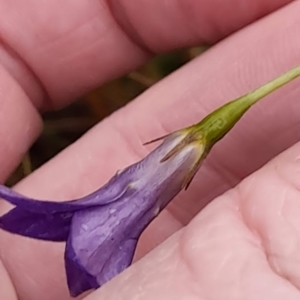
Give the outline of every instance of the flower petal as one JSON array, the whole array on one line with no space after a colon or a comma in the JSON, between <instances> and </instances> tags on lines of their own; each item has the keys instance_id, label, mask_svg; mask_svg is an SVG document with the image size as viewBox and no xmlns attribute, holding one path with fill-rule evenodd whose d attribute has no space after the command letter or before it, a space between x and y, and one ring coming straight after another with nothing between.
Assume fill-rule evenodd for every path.
<instances>
[{"instance_id":1,"label":"flower petal","mask_svg":"<svg viewBox=\"0 0 300 300\"><path fill-rule=\"evenodd\" d=\"M71 220L73 215L72 213L59 213L46 215L24 210L20 207L16 207L0 218L0 228L9 232L20 235L38 239L54 241L66 241L69 233Z\"/></svg>"},{"instance_id":2,"label":"flower petal","mask_svg":"<svg viewBox=\"0 0 300 300\"><path fill-rule=\"evenodd\" d=\"M75 297L88 290L92 289L96 289L99 285L96 278L92 275L87 272L85 268L81 265L77 258L72 246L70 237L67 241L65 252L65 265L67 277L67 281L71 297Z\"/></svg>"},{"instance_id":3,"label":"flower petal","mask_svg":"<svg viewBox=\"0 0 300 300\"><path fill-rule=\"evenodd\" d=\"M69 287L73 294L78 294L89 289L95 288L93 278L97 281L97 287L102 285L124 270L131 264L138 238L144 229L155 216L156 209L153 205L153 201L148 201L140 195L135 195L135 197L129 197L102 207L85 209L81 211L75 212L72 221L68 243L68 249L66 253L66 264Z\"/></svg>"},{"instance_id":4,"label":"flower petal","mask_svg":"<svg viewBox=\"0 0 300 300\"><path fill-rule=\"evenodd\" d=\"M138 240L134 239L131 239L120 242L118 246L110 249L105 249L111 251L104 253L103 251L103 247L99 246L90 258L88 263L91 268L83 266L79 260L79 256L75 254L72 244L72 237L71 235L67 242L65 254L65 265L68 285L71 296L75 297L88 290L98 288L124 270L131 264L136 246ZM96 274L95 276L89 273L90 271Z\"/></svg>"},{"instance_id":5,"label":"flower petal","mask_svg":"<svg viewBox=\"0 0 300 300\"><path fill-rule=\"evenodd\" d=\"M137 243L137 239L128 239L120 242L119 247L116 247L111 250L111 254L109 258L105 263L101 271L97 277L97 281L100 287L101 286L120 273L127 268L131 264ZM93 256L93 260L96 264L97 260L97 257ZM98 253L98 259L100 254L102 253Z\"/></svg>"},{"instance_id":6,"label":"flower petal","mask_svg":"<svg viewBox=\"0 0 300 300\"><path fill-rule=\"evenodd\" d=\"M80 210L84 205L84 207L89 206L86 204L82 205L78 205L75 201L59 202L49 201L44 201L32 199L19 194L11 189L5 186L0 186L0 197L6 200L12 204L25 210L41 214L52 214L58 212L64 212Z\"/></svg>"},{"instance_id":7,"label":"flower petal","mask_svg":"<svg viewBox=\"0 0 300 300\"><path fill-rule=\"evenodd\" d=\"M68 201L60 202L52 201L48 201L38 200L26 197L20 194L5 186L0 185L0 198L4 199L12 204L22 208L25 210L42 214L52 214L58 212L72 212L87 208L94 206L105 205L109 203L113 202L119 199L127 191L127 187L124 188L123 183L119 184L118 185L118 181L113 178L117 183L111 186L107 184L102 188L87 196L79 199Z\"/></svg>"}]
</instances>

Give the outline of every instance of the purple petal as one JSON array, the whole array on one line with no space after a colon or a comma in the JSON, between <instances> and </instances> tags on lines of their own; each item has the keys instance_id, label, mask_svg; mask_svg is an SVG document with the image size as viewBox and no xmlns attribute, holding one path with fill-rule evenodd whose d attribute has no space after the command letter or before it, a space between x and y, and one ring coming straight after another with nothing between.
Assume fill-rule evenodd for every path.
<instances>
[{"instance_id":1,"label":"purple petal","mask_svg":"<svg viewBox=\"0 0 300 300\"><path fill-rule=\"evenodd\" d=\"M67 242L65 252L65 265L68 285L71 297L75 297L86 291L91 289L95 289L99 286L96 277L88 273L85 269L80 263L74 252L70 239L68 239Z\"/></svg>"},{"instance_id":2,"label":"purple petal","mask_svg":"<svg viewBox=\"0 0 300 300\"><path fill-rule=\"evenodd\" d=\"M97 281L100 287L101 286L120 273L127 268L131 264L134 254L137 243L137 239L130 239L119 242L119 247L111 248L111 253L109 259L105 263L101 271L97 277ZM96 264L97 262L97 257L102 254L99 253L93 257L93 263Z\"/></svg>"},{"instance_id":3,"label":"purple petal","mask_svg":"<svg viewBox=\"0 0 300 300\"><path fill-rule=\"evenodd\" d=\"M76 200L64 202L40 201L25 197L3 186L0 186L0 198L2 197L18 207L0 219L0 223L4 229L17 233L38 238L58 240L67 239L67 244L65 254L65 263L69 288L71 295L76 296L87 290L99 287L129 266L131 263L139 236L156 215L161 211L182 188L187 176L199 160L203 152L203 147L196 145L188 145L166 160L163 160L185 136L175 135L167 138L162 145L152 152L143 160L130 166L121 172L117 173L106 185L88 196Z\"/></svg>"},{"instance_id":4,"label":"purple petal","mask_svg":"<svg viewBox=\"0 0 300 300\"><path fill-rule=\"evenodd\" d=\"M138 238L144 229L155 216L154 209L152 201L144 201L143 197L136 196L136 198L128 197L119 202L115 202L107 206L95 208L91 208L81 211L75 212L72 220L68 250L66 254L66 263L69 285L70 289L82 292L88 289L95 288L90 282L90 276L97 279L97 287L102 285L124 270L131 264ZM77 269L81 271L76 273L77 278L74 278L75 274L74 267L77 263ZM73 288L79 284L80 288Z\"/></svg>"},{"instance_id":5,"label":"purple petal","mask_svg":"<svg viewBox=\"0 0 300 300\"><path fill-rule=\"evenodd\" d=\"M4 186L0 186L0 197L6 200L12 204L17 206L25 210L41 214L52 214L58 212L64 212L80 210L83 207L89 206L85 204L78 205L75 201L62 202L46 201L42 201L29 198L21 195L9 188Z\"/></svg>"},{"instance_id":6,"label":"purple petal","mask_svg":"<svg viewBox=\"0 0 300 300\"><path fill-rule=\"evenodd\" d=\"M123 182L122 179L118 185L118 180L112 179L117 182L117 184L110 186L107 184L102 188L87 196L76 200L60 202L50 201L45 201L33 199L23 196L9 188L0 184L0 198L4 199L12 204L29 211L34 212L41 214L52 214L58 212L72 212L76 211L93 206L104 205L117 200L127 191L127 188L123 186Z\"/></svg>"},{"instance_id":7,"label":"purple petal","mask_svg":"<svg viewBox=\"0 0 300 300\"><path fill-rule=\"evenodd\" d=\"M65 265L68 285L71 296L75 297L88 290L98 288L124 270L131 264L136 246L138 240L134 239L131 239L119 242L119 246L114 248L108 249L109 251L105 253L100 245L89 259L88 265L92 266L90 269L95 275L90 274L88 268L82 265L78 256L74 251L72 244L72 235L67 242L65 254Z\"/></svg>"},{"instance_id":8,"label":"purple petal","mask_svg":"<svg viewBox=\"0 0 300 300\"><path fill-rule=\"evenodd\" d=\"M71 221L73 214L71 213L59 213L46 215L24 210L20 207L16 207L0 218L0 228L9 232L20 235L38 239L54 241L66 241L69 233Z\"/></svg>"}]
</instances>

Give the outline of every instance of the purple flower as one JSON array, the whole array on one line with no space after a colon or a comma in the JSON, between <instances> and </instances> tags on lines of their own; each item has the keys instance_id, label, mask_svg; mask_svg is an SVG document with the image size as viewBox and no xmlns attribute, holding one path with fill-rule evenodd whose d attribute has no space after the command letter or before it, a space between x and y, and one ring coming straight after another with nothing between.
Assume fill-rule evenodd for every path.
<instances>
[{"instance_id":1,"label":"purple flower","mask_svg":"<svg viewBox=\"0 0 300 300\"><path fill-rule=\"evenodd\" d=\"M66 202L39 201L22 196L8 188L0 185L0 196L16 207L0 218L0 228L13 233L33 238L51 241L66 241L65 258L65 264L69 289L72 296L76 296L87 290L99 287L129 266L131 262L139 236L147 226L174 197L181 189L188 186L203 160L214 144L224 136L237 122L248 109L259 100L281 86L292 80L300 75L300 66L293 69L254 91L224 105L203 119L200 123L173 133L165 138L162 144L141 161L119 172L104 186L92 194L80 199Z\"/></svg>"},{"instance_id":2,"label":"purple flower","mask_svg":"<svg viewBox=\"0 0 300 300\"><path fill-rule=\"evenodd\" d=\"M95 192L81 199L64 202L41 201L23 197L5 186L0 186L0 196L8 201L16 207L0 218L0 228L13 233L33 238L51 241L66 241L65 258L65 264L69 289L72 296L76 296L87 290L99 287L129 266L132 260L138 238L146 227L183 187L187 185L196 171L203 156L204 150L203 144L199 142L191 142L189 134L185 131L170 134L163 143L144 159L137 163L119 172L104 186Z\"/></svg>"}]
</instances>

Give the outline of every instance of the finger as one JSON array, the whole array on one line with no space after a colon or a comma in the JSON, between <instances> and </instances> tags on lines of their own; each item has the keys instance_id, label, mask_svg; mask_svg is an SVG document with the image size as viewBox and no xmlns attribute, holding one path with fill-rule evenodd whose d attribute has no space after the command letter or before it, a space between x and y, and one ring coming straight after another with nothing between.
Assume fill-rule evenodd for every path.
<instances>
[{"instance_id":1,"label":"finger","mask_svg":"<svg viewBox=\"0 0 300 300\"><path fill-rule=\"evenodd\" d=\"M1 299L13 300L17 300L17 297L16 292L12 283L10 280L9 275L5 269L4 265L0 262L0 295Z\"/></svg>"},{"instance_id":2,"label":"finger","mask_svg":"<svg viewBox=\"0 0 300 300\"><path fill-rule=\"evenodd\" d=\"M300 238L299 234L300 226L299 216L300 212L299 196L299 165L300 143L298 144L278 157L260 170L245 180L236 188L218 198L201 212L189 225L178 232L152 252L107 284L89 296L84 300L120 299L124 300L129 299L222 299L226 300L239 299L300 299L300 256L299 252Z\"/></svg>"},{"instance_id":3,"label":"finger","mask_svg":"<svg viewBox=\"0 0 300 300\"><path fill-rule=\"evenodd\" d=\"M70 99L109 79L134 68L148 57L126 34L117 23L112 14L114 10L118 20L121 24L125 19L119 15L118 7L114 4L111 12L105 1L53 1L46 4L34 0L28 1L1 2L1 13L6 16L0 20L1 41L0 46L0 62L3 67L1 71L1 113L0 134L1 138L0 153L0 162L1 166L0 181L4 180L16 166L40 130L40 122L34 109L28 101L28 97L36 107L41 107L43 101L49 102L51 97L59 104L61 99ZM187 34L187 26L183 24L190 18L184 17L184 13L189 12L189 7L181 9L180 2L176 3L172 12L174 16L168 23L166 18L161 18L156 22L151 21L142 27L142 20L132 14L132 7L125 2L124 7L131 16L128 20L145 29L145 33L141 32L141 35L150 34L149 39L158 37L156 32L151 33L151 28L157 24L166 30L165 34L171 37L171 26L183 23L181 33L159 44L164 45L166 50L200 41L200 35L205 33L207 39L217 39L288 2L287 0L267 1L262 6L260 1L245 1L248 10L241 7L241 19L228 19L229 12L224 20L225 32L207 29L203 32ZM139 5L141 9L141 15L145 15L148 6L149 12L155 10L158 16L166 9L159 0L143 6ZM194 4L198 11L204 9L213 10L215 4L209 4L206 8L201 2ZM211 28L210 21L206 20L207 27ZM147 46L152 47L152 42ZM222 23L220 18L220 27Z\"/></svg>"},{"instance_id":4,"label":"finger","mask_svg":"<svg viewBox=\"0 0 300 300\"><path fill-rule=\"evenodd\" d=\"M213 43L229 34L291 1L292 0L259 0L251 1L247 0L213 1L188 1L182 0L169 3L162 1L100 1L96 0L86 1L70 0L45 2L35 1L16 1L12 2L1 0L1 12L6 17L1 19L0 26L1 38L9 56L17 57L18 63L12 67L9 59L5 59L1 62L11 70L27 93L32 95L36 105L42 105L41 101L47 101L48 105L61 105L68 100L73 99L105 81L125 73L135 68L144 62L152 53L156 53L190 45L209 43ZM26 70L28 75L32 79L30 84L24 81L24 76L20 76L20 70ZM232 15L232 7L236 9Z\"/></svg>"},{"instance_id":5,"label":"finger","mask_svg":"<svg viewBox=\"0 0 300 300\"><path fill-rule=\"evenodd\" d=\"M95 189L111 177L116 171L146 156L150 148L142 146L142 143L198 121L214 108L231 99L249 91L297 64L299 60L298 20L297 15L300 9L299 1L294 4L234 36L200 57L145 93L141 97L94 128L82 138L24 181L19 186L20 191L30 191L31 196L65 199L81 196ZM185 199L176 201L178 211L172 210L182 222L187 222L196 211L207 203L213 197L234 185L242 178L299 139L299 131L297 130L299 101L297 101L298 83L294 82L276 92L250 111L224 140L214 148L188 192L183 194ZM254 51L252 45L257 38L257 31L263 37L256 46ZM201 201L194 197L201 191ZM282 25L287 16L289 21ZM219 72L220 67L223 71Z\"/></svg>"},{"instance_id":6,"label":"finger","mask_svg":"<svg viewBox=\"0 0 300 300\"><path fill-rule=\"evenodd\" d=\"M246 1L244 6L239 7L239 18L233 18L228 9L226 14L212 18L217 2L192 2L190 7L183 1L177 1L171 11L160 1L145 2L144 5L138 4L140 14L134 14L135 7L125 1L120 7L111 2L111 11L106 1L52 1L46 4L38 1L17 1L11 2L2 0L1 5L1 13L6 16L0 20L1 41L0 46L0 64L4 67L1 71L1 130L0 161L1 167L0 178L2 182L16 166L40 130L40 122L34 109L28 101L28 97L36 107L48 104L52 101L61 106L66 99L72 99L101 83L134 68L145 60L149 55L136 43L125 21L131 21L134 28L143 28L144 32L139 32L142 38L149 39L144 46L156 51L166 50L196 43L216 40L269 12L291 1L288 0L266 1ZM188 30L191 19L187 16L191 10L198 13L193 18L196 28L201 28L196 32ZM152 12L158 19L140 17ZM205 19L200 16L209 13L212 19ZM128 17L121 13L121 6L123 12L127 11ZM169 18L162 16L167 10ZM236 0L231 0L233 6ZM165 47L160 50L159 45Z\"/></svg>"},{"instance_id":7,"label":"finger","mask_svg":"<svg viewBox=\"0 0 300 300\"><path fill-rule=\"evenodd\" d=\"M41 129L41 121L37 112L25 93L18 85L13 78L12 79L4 68L0 67L0 129L0 137L1 141L0 146L0 163L1 167L0 174L0 182L3 182L14 168L16 167L18 163L39 133Z\"/></svg>"},{"instance_id":8,"label":"finger","mask_svg":"<svg viewBox=\"0 0 300 300\"><path fill-rule=\"evenodd\" d=\"M135 102L96 127L84 137L26 180L18 187L20 192L40 198L67 199L81 196L97 188L109 178L115 171L144 156L148 150L141 146L141 140L145 141L198 120L214 107L261 84L296 64L299 58L298 43L298 23L299 1L227 40L144 94ZM207 177L198 176L188 192L176 202L178 208L176 214L184 223L215 194L220 192L238 181L238 177L243 176L299 137L297 130L293 130L286 134L287 128L292 128L297 121L296 115L291 113L297 111L297 87L293 83L268 99L272 105L266 106L267 100L245 117L240 124L210 155L222 169L206 164L202 167ZM32 293L39 297L47 291L49 299L61 296L66 291L64 282L58 274L63 274L63 266L57 262L57 257L62 257L62 248L52 244L39 243L2 234L2 243L5 253L4 258L17 287L28 299L32 299ZM159 219L164 237L180 226L180 222L170 218L170 214L166 213ZM25 280L18 274L22 270L29 270L34 282ZM35 264L38 260L51 261L46 274L42 269L42 265ZM256 46L254 51L253 44L257 39L257 31L263 37ZM283 92L285 97L284 106L280 100ZM264 151L258 151L258 145L263 145ZM152 228L156 233L157 227L153 222ZM22 242L22 255L18 250ZM219 177L220 171L227 176ZM155 235L151 235L151 239L155 241ZM282 117L277 118L279 110ZM239 175L234 177L231 172ZM264 70L257 73L264 66ZM232 181L228 182L229 176Z\"/></svg>"},{"instance_id":9,"label":"finger","mask_svg":"<svg viewBox=\"0 0 300 300\"><path fill-rule=\"evenodd\" d=\"M263 168L256 176L252 176L240 184L240 192L242 196L241 212L244 216L245 223L255 232L260 236L261 242L268 257L268 261L274 272L287 279L300 290L300 267L299 263L300 259L299 249L300 245L300 223L299 219L300 207L299 196L300 186L299 173L300 167L299 163L300 147L299 143L290 149Z\"/></svg>"}]
</instances>

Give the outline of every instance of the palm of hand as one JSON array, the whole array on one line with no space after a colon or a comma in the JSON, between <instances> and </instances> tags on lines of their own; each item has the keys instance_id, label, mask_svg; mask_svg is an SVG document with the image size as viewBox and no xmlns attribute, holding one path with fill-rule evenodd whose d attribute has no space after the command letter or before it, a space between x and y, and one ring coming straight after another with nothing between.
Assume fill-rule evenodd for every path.
<instances>
[{"instance_id":1,"label":"palm of hand","mask_svg":"<svg viewBox=\"0 0 300 300\"><path fill-rule=\"evenodd\" d=\"M299 122L297 86L292 84L272 97L249 114L233 132L215 149L188 191L181 194L159 218L152 223L140 241L137 257L141 256L176 231L174 235L139 262L86 299L190 299L298 299L300 282L298 260L299 227L298 168L299 144L294 146L245 180L237 187L216 199L188 224L184 227L203 206L284 149L297 141L300 135L295 125ZM146 60L151 52L166 51L176 47L216 41L290 1L244 1L245 5L240 6L233 0L228 4L177 1L171 9L162 2L148 1L136 8L136 4L92 1L87 2L64 0L45 4L35 1L28 3L2 1L2 13L4 17L0 23L1 40L0 59L3 66L0 70L1 94L0 144L1 178L5 179L39 132L42 123L36 109L65 105L70 100L104 81L131 70ZM80 140L18 185L16 189L24 194L42 198L67 199L84 195L103 183L118 169L145 155L147 151L141 145L140 137L147 140L196 121L217 106L255 87L299 62L297 42L299 3L293 2L227 39L144 94L137 101L100 124ZM0 299L10 299L59 299L68 299L62 261L63 246L16 237L1 231ZM232 17L231 8L235 6L238 12ZM119 156L119 148L125 149L124 155ZM1 212L8 208L1 201Z\"/></svg>"}]
</instances>

